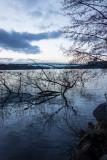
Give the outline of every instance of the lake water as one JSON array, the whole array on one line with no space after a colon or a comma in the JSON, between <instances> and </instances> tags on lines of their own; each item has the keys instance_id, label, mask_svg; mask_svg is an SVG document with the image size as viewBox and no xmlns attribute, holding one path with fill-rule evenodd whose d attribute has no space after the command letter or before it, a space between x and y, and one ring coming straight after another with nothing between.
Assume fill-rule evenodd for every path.
<instances>
[{"instance_id":1,"label":"lake water","mask_svg":"<svg viewBox=\"0 0 107 160\"><path fill-rule=\"evenodd\" d=\"M61 86L55 83L53 86L53 82L47 82L44 73L38 70L39 71L31 71L30 70L28 74L27 71L6 71L5 73L1 73L2 85L4 78L9 87L11 86L14 91L19 90L20 76L23 80L23 85L20 91L20 96L22 91L24 94L24 98L21 97L21 102L19 99L17 93L15 96L7 94L3 87L0 88L1 93L0 108L0 160L65 160L75 152L75 145L78 141L76 134L81 128L83 129L87 128L89 122L97 123L93 115L93 110L100 104L106 101L104 94L107 93L107 73L103 70L89 70L89 72L84 74L83 81L85 82L84 85L80 83L80 78L78 83L72 88L67 90L64 97L60 94L54 98L54 96L50 98L49 96L38 100L33 101L34 97L38 92L40 92L37 86L38 85L42 86L42 88L50 90L50 89L58 92L62 89L62 91L65 87L61 88ZM55 71L53 70L49 71L45 70L45 73L50 77L54 78L54 81L58 80L58 83L64 84L70 82L73 84L75 80L76 74L78 70L75 70L71 73L65 71L59 70ZM29 75L32 79L32 86L28 84ZM29 97L30 96L25 96L25 93L33 94L33 98L31 96L28 102ZM38 75L35 82L34 78L36 74L37 75L40 74L39 79ZM45 79L45 84L41 81ZM26 85L25 84L25 80L27 76ZM61 78L64 80L61 83ZM42 76L41 80L40 78L41 74ZM38 83L36 82L38 77ZM56 79L53 77L57 76ZM78 75L81 73L79 71ZM67 77L67 80L64 78ZM34 87L36 83L36 87ZM70 74L70 76L67 75Z\"/></svg>"}]
</instances>

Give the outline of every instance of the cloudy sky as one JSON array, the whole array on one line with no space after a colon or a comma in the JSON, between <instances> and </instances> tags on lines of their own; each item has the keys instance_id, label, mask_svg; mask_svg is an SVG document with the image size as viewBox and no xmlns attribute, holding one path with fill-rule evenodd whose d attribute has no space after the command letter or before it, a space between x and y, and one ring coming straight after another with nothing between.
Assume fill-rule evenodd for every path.
<instances>
[{"instance_id":1,"label":"cloudy sky","mask_svg":"<svg viewBox=\"0 0 107 160\"><path fill-rule=\"evenodd\" d=\"M58 0L0 0L0 62L19 63L23 63L29 61L28 59L34 59L38 61L45 62L67 62L67 58L63 55L60 49L61 44L68 44L69 43L64 37L59 30L67 23L67 19L63 16L61 14L61 5Z\"/></svg>"}]
</instances>

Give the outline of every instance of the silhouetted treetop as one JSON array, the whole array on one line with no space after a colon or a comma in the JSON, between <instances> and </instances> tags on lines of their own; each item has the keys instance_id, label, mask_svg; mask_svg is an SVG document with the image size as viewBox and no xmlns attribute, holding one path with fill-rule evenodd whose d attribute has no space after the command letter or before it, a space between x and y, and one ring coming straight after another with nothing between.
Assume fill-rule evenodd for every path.
<instances>
[{"instance_id":1,"label":"silhouetted treetop","mask_svg":"<svg viewBox=\"0 0 107 160\"><path fill-rule=\"evenodd\" d=\"M93 59L96 55L99 58L102 54L105 59L107 57L103 55L106 55L107 51L107 1L105 0L63 0L63 10L65 15L69 17L70 21L69 25L65 26L62 31L65 33L66 37L66 38L70 38L72 40L70 48L66 52L66 54L71 55L71 54L75 56L74 57L78 56L79 60L83 60L84 61L86 57Z\"/></svg>"}]
</instances>

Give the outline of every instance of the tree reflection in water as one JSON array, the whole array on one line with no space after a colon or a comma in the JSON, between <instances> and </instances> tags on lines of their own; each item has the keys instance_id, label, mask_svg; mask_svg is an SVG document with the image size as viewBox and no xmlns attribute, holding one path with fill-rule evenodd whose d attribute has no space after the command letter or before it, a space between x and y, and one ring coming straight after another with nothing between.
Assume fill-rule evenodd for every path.
<instances>
[{"instance_id":1,"label":"tree reflection in water","mask_svg":"<svg viewBox=\"0 0 107 160\"><path fill-rule=\"evenodd\" d=\"M93 96L94 98L93 93L88 93L87 90L83 91L84 86L87 82L91 81L92 82L94 78L98 77L97 78L101 76L102 72L93 72L93 74L91 70L66 70L62 72L63 71L55 70L43 70L39 71L20 71L4 72L0 74L0 96L1 94L0 103L0 114L2 118L6 118L5 114L13 114L9 109L9 113L7 113L9 107L23 110L23 114L29 111L30 113L32 110L37 113L39 118L38 123L42 120L42 123L40 123L42 129L39 131L39 135L43 134L46 128L48 127L48 128L53 126L55 127L64 134L65 134L70 137L69 143L64 142L63 146L55 145L57 146L41 146L44 148L57 148L61 149L61 151L68 153L68 159L70 160L73 156L73 160L76 153L76 145L82 133L83 135L84 133L83 126L81 126L80 117L79 119L80 116L76 107L73 103L72 95L75 90L75 88L79 88L81 95L82 95L90 100L91 100ZM28 127L32 127L34 126L33 122L32 122L28 124ZM53 108L48 108L52 106L53 104ZM21 116L19 111L19 117Z\"/></svg>"}]
</instances>

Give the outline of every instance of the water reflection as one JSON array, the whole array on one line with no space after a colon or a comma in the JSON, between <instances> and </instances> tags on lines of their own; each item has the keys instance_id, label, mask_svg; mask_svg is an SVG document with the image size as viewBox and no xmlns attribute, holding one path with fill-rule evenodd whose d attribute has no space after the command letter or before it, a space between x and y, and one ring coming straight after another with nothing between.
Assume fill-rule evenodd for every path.
<instances>
[{"instance_id":1,"label":"water reflection","mask_svg":"<svg viewBox=\"0 0 107 160\"><path fill-rule=\"evenodd\" d=\"M5 89L7 88L2 85L1 89L0 108L0 158L2 160L22 160L26 159L35 160L35 159L42 160L66 160L68 156L70 158L75 156L76 148L74 147L78 141L80 134L83 134L81 128L84 129L86 128L89 121L96 122L94 117L92 113L98 104L104 102L104 94L107 88L106 83L107 77L101 78L95 78L92 82L89 73L87 76L90 81L86 81L86 77L82 77L84 80L81 84L80 75L78 83L77 83L76 79L80 73L71 73L68 77L69 72L61 73L61 77L59 77L59 70L57 76L58 82L55 78L50 72L44 76L43 73L39 73L39 76L34 77L34 73L30 72L23 75L18 72L5 74L5 72L1 79L8 78L8 83L5 80L5 86L8 84L9 89ZM63 74L63 82L60 81ZM51 77L51 82L50 80L45 77ZM82 72L82 75L86 74L86 72ZM11 89L11 93L6 91ZM4 84L4 81L1 82ZM102 73L98 73L98 75ZM42 78L40 77L42 74ZM74 85L74 87L70 87ZM76 81L76 83L73 82Z\"/></svg>"}]
</instances>

